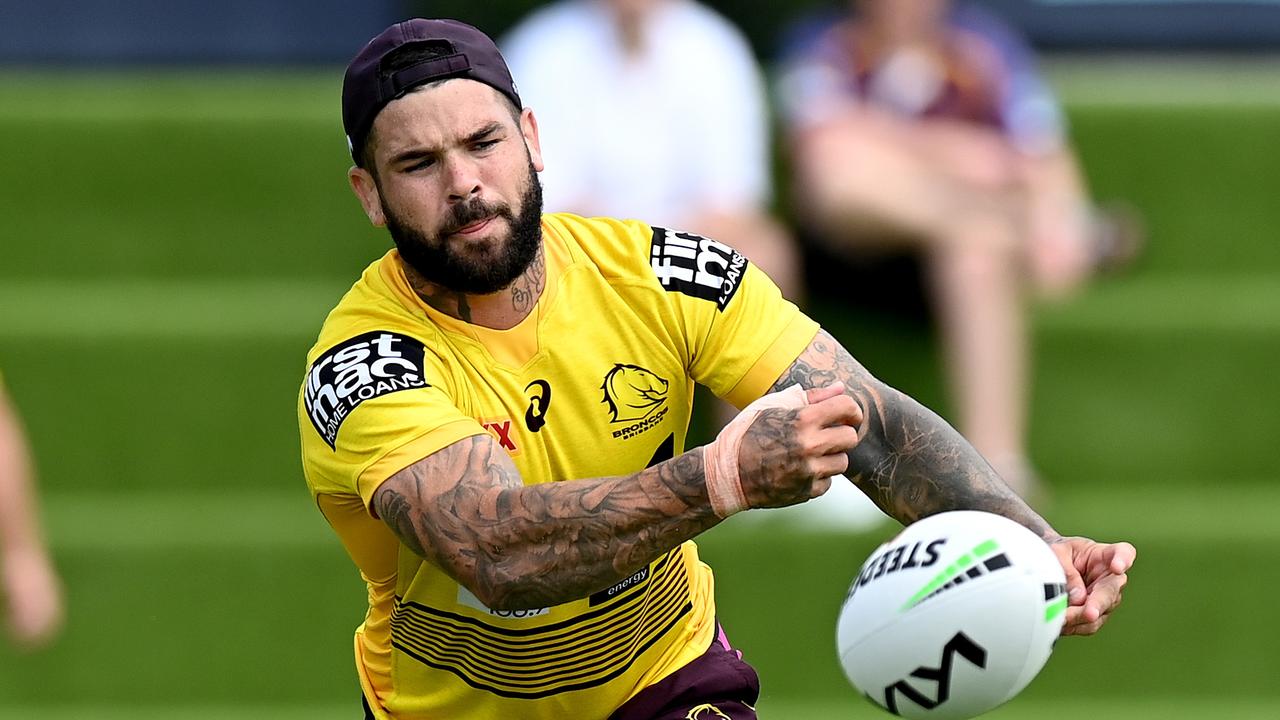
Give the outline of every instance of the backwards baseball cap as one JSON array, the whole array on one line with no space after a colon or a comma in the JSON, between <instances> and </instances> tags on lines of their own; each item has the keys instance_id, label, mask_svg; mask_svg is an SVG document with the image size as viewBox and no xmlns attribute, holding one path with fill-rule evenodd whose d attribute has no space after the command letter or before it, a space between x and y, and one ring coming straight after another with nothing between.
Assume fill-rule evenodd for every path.
<instances>
[{"instance_id":1,"label":"backwards baseball cap","mask_svg":"<svg viewBox=\"0 0 1280 720\"><path fill-rule=\"evenodd\" d=\"M493 40L475 27L455 20L417 18L392 25L374 38L356 55L347 68L342 91L342 112L344 128L353 159L357 165L363 165L361 152L376 117L387 104L422 84L450 78L467 78L488 84L510 99L520 109L522 105L506 63ZM440 52L393 71L385 66L385 59L399 48L416 43L434 45Z\"/></svg>"}]
</instances>

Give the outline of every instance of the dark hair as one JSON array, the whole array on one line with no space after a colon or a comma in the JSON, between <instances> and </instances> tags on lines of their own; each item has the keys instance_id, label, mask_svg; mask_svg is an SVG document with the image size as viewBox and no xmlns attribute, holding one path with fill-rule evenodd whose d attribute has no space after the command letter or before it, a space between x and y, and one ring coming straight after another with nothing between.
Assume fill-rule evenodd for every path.
<instances>
[{"instance_id":1,"label":"dark hair","mask_svg":"<svg viewBox=\"0 0 1280 720\"><path fill-rule=\"evenodd\" d=\"M393 50L382 59L378 69L380 80L385 80L400 71L412 67L429 60L454 54L455 50L452 44L446 40L425 40L405 44ZM371 126L359 153L360 161L359 165L376 175L376 169L371 161L373 148L375 143L375 131ZM522 110L509 98L502 95L512 114L513 119L518 123ZM425 87L444 81L444 79L416 86L403 93L408 94Z\"/></svg>"}]
</instances>

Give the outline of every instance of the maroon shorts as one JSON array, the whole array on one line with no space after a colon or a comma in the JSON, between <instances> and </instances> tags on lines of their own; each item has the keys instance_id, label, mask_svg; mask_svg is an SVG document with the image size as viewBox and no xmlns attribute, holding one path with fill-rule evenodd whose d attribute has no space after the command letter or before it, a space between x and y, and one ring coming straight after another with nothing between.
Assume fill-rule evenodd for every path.
<instances>
[{"instance_id":1,"label":"maroon shorts","mask_svg":"<svg viewBox=\"0 0 1280 720\"><path fill-rule=\"evenodd\" d=\"M760 692L758 674L741 657L741 653L731 648L722 629L718 625L716 637L706 652L657 683L644 689L611 715L608 720L758 720L754 707Z\"/></svg>"}]
</instances>

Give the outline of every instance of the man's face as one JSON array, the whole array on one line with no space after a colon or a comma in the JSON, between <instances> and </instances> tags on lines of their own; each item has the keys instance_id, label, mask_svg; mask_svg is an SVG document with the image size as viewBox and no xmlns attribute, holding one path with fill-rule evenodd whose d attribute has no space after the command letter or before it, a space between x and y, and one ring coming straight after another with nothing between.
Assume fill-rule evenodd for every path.
<instances>
[{"instance_id":1,"label":"man's face","mask_svg":"<svg viewBox=\"0 0 1280 720\"><path fill-rule=\"evenodd\" d=\"M536 255L540 240L541 190L535 173L542 168L534 119L527 110L517 121L504 97L488 85L468 80L452 80L423 87L387 105L376 118L368 161L377 171L373 175L354 168L351 181L373 223L387 226L404 260L426 279L457 292L488 295L507 286L523 272Z\"/></svg>"}]
</instances>

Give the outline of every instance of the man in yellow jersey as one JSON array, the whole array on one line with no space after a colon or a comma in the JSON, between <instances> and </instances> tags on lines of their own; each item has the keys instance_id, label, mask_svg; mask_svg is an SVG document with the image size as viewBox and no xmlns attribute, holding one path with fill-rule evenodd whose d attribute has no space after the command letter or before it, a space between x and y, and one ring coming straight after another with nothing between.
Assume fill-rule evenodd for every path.
<instances>
[{"instance_id":1,"label":"man in yellow jersey","mask_svg":"<svg viewBox=\"0 0 1280 720\"><path fill-rule=\"evenodd\" d=\"M1118 603L1134 553L1133 546L1062 537L1006 487L973 448L935 414L875 379L735 250L711 239L637 222L542 213L537 173L543 166L535 114L523 107L505 63L489 38L471 26L444 20L413 20L390 27L362 49L346 70L342 114L353 157L349 181L371 222L388 229L396 248L371 265L329 315L309 356L299 403L304 468L309 489L367 581L369 609L353 643L368 718L679 720L690 717L754 718L759 681L716 624L711 570L699 560L692 538L740 510L798 504L823 493L841 472L903 523L951 508L985 509L1011 517L1043 535L1062 559L1072 590L1065 633L1095 633ZM745 409L710 445L685 450L694 383Z\"/></svg>"}]
</instances>

